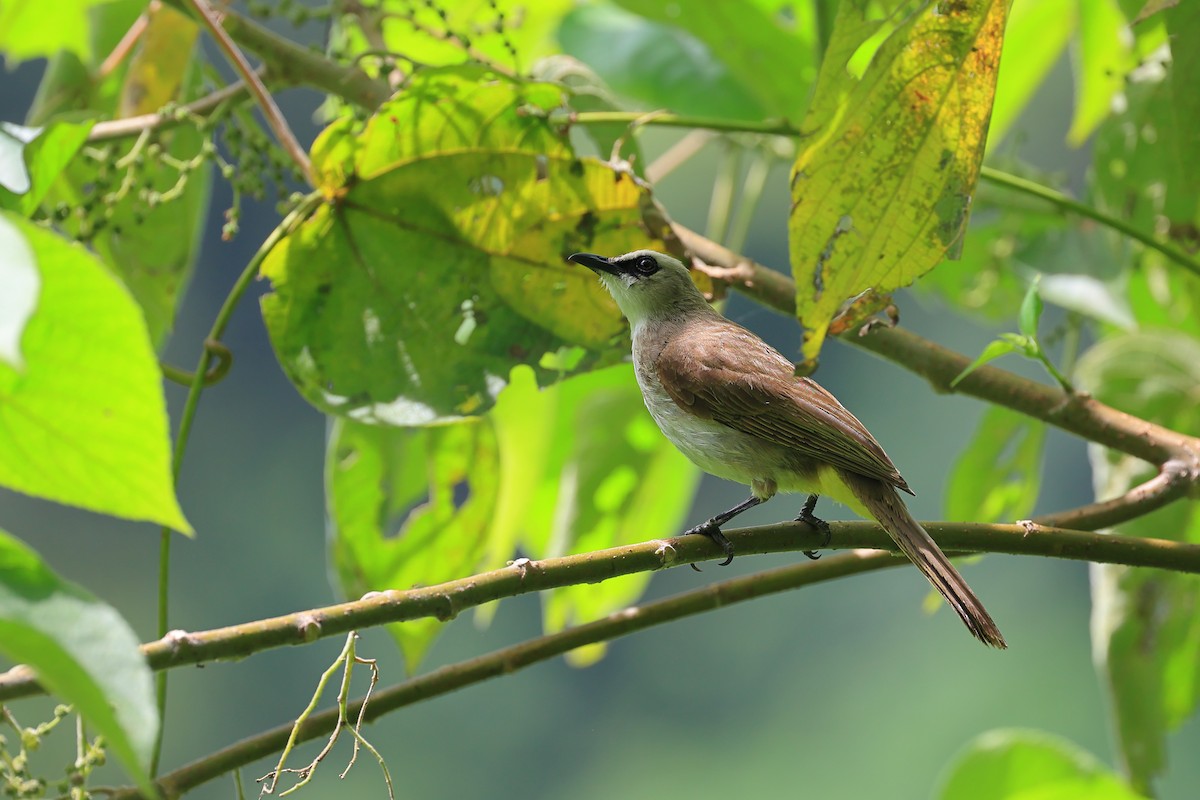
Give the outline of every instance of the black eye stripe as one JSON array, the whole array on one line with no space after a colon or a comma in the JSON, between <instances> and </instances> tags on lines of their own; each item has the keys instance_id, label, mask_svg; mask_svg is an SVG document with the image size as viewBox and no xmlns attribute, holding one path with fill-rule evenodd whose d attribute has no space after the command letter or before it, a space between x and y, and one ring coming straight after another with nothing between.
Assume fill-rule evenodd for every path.
<instances>
[{"instance_id":1,"label":"black eye stripe","mask_svg":"<svg viewBox=\"0 0 1200 800\"><path fill-rule=\"evenodd\" d=\"M637 271L644 275L648 275L652 274L658 270L659 266L657 262L653 257L647 256L641 256L636 260L634 265Z\"/></svg>"}]
</instances>

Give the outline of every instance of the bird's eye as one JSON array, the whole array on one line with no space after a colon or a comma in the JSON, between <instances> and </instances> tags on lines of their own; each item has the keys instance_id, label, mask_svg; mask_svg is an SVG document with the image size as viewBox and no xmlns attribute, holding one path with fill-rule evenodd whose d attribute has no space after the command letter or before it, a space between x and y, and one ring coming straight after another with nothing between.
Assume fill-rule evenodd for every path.
<instances>
[{"instance_id":1,"label":"bird's eye","mask_svg":"<svg viewBox=\"0 0 1200 800\"><path fill-rule=\"evenodd\" d=\"M637 271L643 275L651 275L659 269L658 261L650 256L641 256L636 260L634 265Z\"/></svg>"}]
</instances>

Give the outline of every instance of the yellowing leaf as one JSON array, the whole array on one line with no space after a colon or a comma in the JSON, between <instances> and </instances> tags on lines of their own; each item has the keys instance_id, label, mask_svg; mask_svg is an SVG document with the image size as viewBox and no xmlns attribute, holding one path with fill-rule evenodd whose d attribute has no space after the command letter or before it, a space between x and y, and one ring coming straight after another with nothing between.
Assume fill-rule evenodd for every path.
<instances>
[{"instance_id":1,"label":"yellowing leaf","mask_svg":"<svg viewBox=\"0 0 1200 800\"><path fill-rule=\"evenodd\" d=\"M538 113L562 102L559 88L480 79L478 69L436 72L417 81L379 111L360 134L347 122L337 123L317 140L314 163L329 201L273 252L262 267L275 292L263 299L264 318L282 365L307 399L323 410L355 419L397 425L427 424L482 413L491 407L514 366L530 365L541 385L628 357L627 327L594 276L563 259L580 250L619 253L645 246L664 248L660 233L645 221L653 202L643 184L597 160L574 158L564 138ZM564 361L560 353L580 354Z\"/></svg>"},{"instance_id":2,"label":"yellowing leaf","mask_svg":"<svg viewBox=\"0 0 1200 800\"><path fill-rule=\"evenodd\" d=\"M910 15L880 45L860 79L851 78L845 67L875 28L865 0L841 4L815 96L802 128L808 134L792 172L792 209L789 224L790 256L797 289L797 315L806 328L802 354L809 360L815 360L831 320L843 302L869 288L881 294L910 283L960 246L986 138L1007 9L1005 0L959 0L928 5Z\"/></svg>"}]
</instances>

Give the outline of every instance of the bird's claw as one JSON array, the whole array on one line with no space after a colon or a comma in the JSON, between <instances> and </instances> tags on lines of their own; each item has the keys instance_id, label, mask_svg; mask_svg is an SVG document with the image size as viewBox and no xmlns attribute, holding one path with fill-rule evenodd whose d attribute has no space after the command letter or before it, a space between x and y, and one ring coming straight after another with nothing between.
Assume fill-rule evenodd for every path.
<instances>
[{"instance_id":1,"label":"bird's claw","mask_svg":"<svg viewBox=\"0 0 1200 800\"><path fill-rule=\"evenodd\" d=\"M711 520L684 531L684 535L690 535L695 534L707 536L722 549L726 557L719 565L726 566L732 562L734 553L734 546L725 535L721 532L720 527ZM702 571L693 563L692 568L696 571Z\"/></svg>"},{"instance_id":2,"label":"bird's claw","mask_svg":"<svg viewBox=\"0 0 1200 800\"><path fill-rule=\"evenodd\" d=\"M832 537L830 527L828 522L817 517L814 512L817 496L811 494L794 521L803 522L822 532L822 549L830 543ZM810 559L815 560L820 559L820 554L814 550L807 550L802 553Z\"/></svg>"}]
</instances>

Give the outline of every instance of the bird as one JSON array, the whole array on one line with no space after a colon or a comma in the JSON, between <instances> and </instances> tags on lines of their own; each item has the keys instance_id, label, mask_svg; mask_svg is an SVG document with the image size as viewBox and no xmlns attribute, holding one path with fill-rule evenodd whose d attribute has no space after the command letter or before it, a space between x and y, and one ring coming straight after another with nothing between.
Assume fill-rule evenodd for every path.
<instances>
[{"instance_id":1,"label":"bird","mask_svg":"<svg viewBox=\"0 0 1200 800\"><path fill-rule=\"evenodd\" d=\"M977 596L906 506L898 492L914 493L886 453L864 426L834 396L809 377L796 377L793 362L753 333L716 312L695 285L682 261L649 249L612 257L574 252L566 258L595 272L631 325L633 369L647 408L665 437L704 472L750 486L750 498L685 532L706 535L722 548L728 565L735 549L720 528L737 515L772 498L778 492L809 493L798 519L829 533L828 525L813 514L819 496L826 496L879 523L953 609L973 635L987 645L1006 649L1005 639Z\"/></svg>"}]
</instances>

